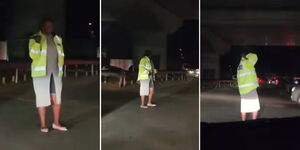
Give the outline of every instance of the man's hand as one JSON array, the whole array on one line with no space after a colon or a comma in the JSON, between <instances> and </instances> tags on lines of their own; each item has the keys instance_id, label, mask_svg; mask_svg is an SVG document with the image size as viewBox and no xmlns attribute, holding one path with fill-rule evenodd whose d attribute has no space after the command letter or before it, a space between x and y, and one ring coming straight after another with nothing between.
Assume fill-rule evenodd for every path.
<instances>
[{"instance_id":1,"label":"man's hand","mask_svg":"<svg viewBox=\"0 0 300 150\"><path fill-rule=\"evenodd\" d=\"M37 36L34 38L37 43L40 43L41 41L41 36Z\"/></svg>"}]
</instances>

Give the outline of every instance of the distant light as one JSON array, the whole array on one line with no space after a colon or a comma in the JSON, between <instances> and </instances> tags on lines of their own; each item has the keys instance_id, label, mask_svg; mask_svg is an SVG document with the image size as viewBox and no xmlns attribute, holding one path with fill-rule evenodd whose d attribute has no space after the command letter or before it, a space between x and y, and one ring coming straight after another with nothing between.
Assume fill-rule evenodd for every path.
<instances>
[{"instance_id":1,"label":"distant light","mask_svg":"<svg viewBox=\"0 0 300 150\"><path fill-rule=\"evenodd\" d=\"M196 72L193 70L189 70L188 73L190 74L194 74Z\"/></svg>"},{"instance_id":2,"label":"distant light","mask_svg":"<svg viewBox=\"0 0 300 150\"><path fill-rule=\"evenodd\" d=\"M87 24L90 26L93 24L90 22Z\"/></svg>"},{"instance_id":3,"label":"distant light","mask_svg":"<svg viewBox=\"0 0 300 150\"><path fill-rule=\"evenodd\" d=\"M180 51L182 51L181 47L179 50Z\"/></svg>"}]
</instances>

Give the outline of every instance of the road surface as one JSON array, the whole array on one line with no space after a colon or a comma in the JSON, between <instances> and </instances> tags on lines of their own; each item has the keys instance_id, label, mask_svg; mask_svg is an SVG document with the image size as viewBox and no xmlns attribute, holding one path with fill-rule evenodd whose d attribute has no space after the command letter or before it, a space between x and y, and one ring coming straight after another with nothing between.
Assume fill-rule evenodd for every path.
<instances>
[{"instance_id":1,"label":"road surface","mask_svg":"<svg viewBox=\"0 0 300 150\"><path fill-rule=\"evenodd\" d=\"M62 123L69 127L69 131L65 133L51 130L48 134L42 133L39 130L39 122L37 112L35 106L34 94L32 84L30 81L25 83L4 85L0 85L0 149L7 150L86 150L99 150L99 77L94 77L64 78L63 81L62 106ZM52 113L50 107L47 114L47 123L50 128L52 121Z\"/></svg>"},{"instance_id":2,"label":"road surface","mask_svg":"<svg viewBox=\"0 0 300 150\"><path fill-rule=\"evenodd\" d=\"M259 119L252 121L246 121L244 122L240 121L240 98L238 94L238 90L235 88L226 88L201 91L201 138L201 148L210 150L231 149L256 150L263 149L263 150L270 149L299 149L298 138L300 134L300 105L291 102L289 94L284 89L273 87L271 88L258 88L258 94L260 99L261 107Z\"/></svg>"},{"instance_id":3,"label":"road surface","mask_svg":"<svg viewBox=\"0 0 300 150\"><path fill-rule=\"evenodd\" d=\"M220 89L216 89L203 91L201 93L201 122L225 122L240 121L240 97L238 93L238 89L234 88L224 88ZM280 88L276 87L269 88L259 88L258 93L260 100L261 105L261 109L259 114L259 118L280 118L300 116L300 105L291 102L289 94L284 90Z\"/></svg>"},{"instance_id":4,"label":"road surface","mask_svg":"<svg viewBox=\"0 0 300 150\"><path fill-rule=\"evenodd\" d=\"M138 86L134 85L130 87L119 90L109 87L103 85L102 90L102 150L198 150L199 144L199 140L198 136L199 130L199 108L198 110L199 95L198 80L192 81L172 81L158 85L155 90L155 95L154 99L158 106L154 108L144 109L139 108L140 103L139 102Z\"/></svg>"}]
</instances>

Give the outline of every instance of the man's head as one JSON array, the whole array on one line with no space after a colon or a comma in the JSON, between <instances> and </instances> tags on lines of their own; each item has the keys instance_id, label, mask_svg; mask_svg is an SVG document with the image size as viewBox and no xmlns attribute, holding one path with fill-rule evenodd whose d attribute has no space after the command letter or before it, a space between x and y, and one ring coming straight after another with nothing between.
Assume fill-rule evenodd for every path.
<instances>
[{"instance_id":1,"label":"man's head","mask_svg":"<svg viewBox=\"0 0 300 150\"><path fill-rule=\"evenodd\" d=\"M257 63L258 59L257 54L253 53L248 53L246 56L247 60L249 61L254 65Z\"/></svg>"},{"instance_id":2,"label":"man's head","mask_svg":"<svg viewBox=\"0 0 300 150\"><path fill-rule=\"evenodd\" d=\"M44 34L52 34L54 31L54 21L50 18L46 18L42 20L41 25L41 29Z\"/></svg>"},{"instance_id":3,"label":"man's head","mask_svg":"<svg viewBox=\"0 0 300 150\"><path fill-rule=\"evenodd\" d=\"M152 52L150 50L146 50L144 54L144 56L146 56L150 58L152 56Z\"/></svg>"}]
</instances>

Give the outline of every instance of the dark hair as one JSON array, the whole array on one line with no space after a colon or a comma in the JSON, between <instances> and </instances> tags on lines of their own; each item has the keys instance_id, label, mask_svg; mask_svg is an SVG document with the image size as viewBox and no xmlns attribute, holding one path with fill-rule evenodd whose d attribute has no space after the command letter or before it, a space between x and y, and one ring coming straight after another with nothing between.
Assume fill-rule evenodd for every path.
<instances>
[{"instance_id":1,"label":"dark hair","mask_svg":"<svg viewBox=\"0 0 300 150\"><path fill-rule=\"evenodd\" d=\"M51 22L54 23L54 20L51 18L50 18L46 17L48 18L43 18L40 23L40 27L42 30L42 28L47 22Z\"/></svg>"},{"instance_id":2,"label":"dark hair","mask_svg":"<svg viewBox=\"0 0 300 150\"><path fill-rule=\"evenodd\" d=\"M151 57L152 56L152 52L150 50L146 50L144 54L144 56Z\"/></svg>"}]
</instances>

